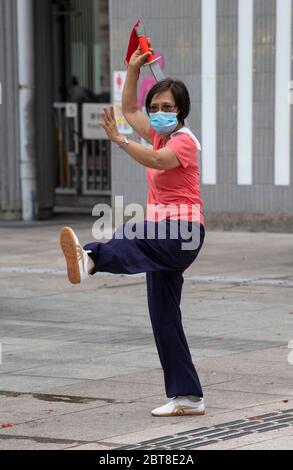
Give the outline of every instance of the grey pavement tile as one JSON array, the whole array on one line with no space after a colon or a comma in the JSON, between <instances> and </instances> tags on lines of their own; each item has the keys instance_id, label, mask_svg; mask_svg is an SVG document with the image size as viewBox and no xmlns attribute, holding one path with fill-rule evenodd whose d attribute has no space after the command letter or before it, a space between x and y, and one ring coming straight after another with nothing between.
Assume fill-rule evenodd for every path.
<instances>
[{"instance_id":1,"label":"grey pavement tile","mask_svg":"<svg viewBox=\"0 0 293 470\"><path fill-rule=\"evenodd\" d=\"M63 440L47 439L42 440L37 436L33 437L19 436L15 437L11 437L3 436L0 432L0 450L8 451L11 450L13 451L18 450L61 450L65 449L68 445L72 444L73 446L74 442L67 442Z\"/></svg>"},{"instance_id":2,"label":"grey pavement tile","mask_svg":"<svg viewBox=\"0 0 293 470\"><path fill-rule=\"evenodd\" d=\"M40 361L36 360L38 359L32 360L23 359L20 357L13 360L6 360L5 357L2 361L2 364L0 364L0 388L1 386L1 378L3 374L16 373L25 373L25 371L29 371L33 368L40 367L38 366L42 365L42 361ZM44 365L48 364L44 360L45 364Z\"/></svg>"},{"instance_id":3,"label":"grey pavement tile","mask_svg":"<svg viewBox=\"0 0 293 470\"><path fill-rule=\"evenodd\" d=\"M288 348L288 344L284 344L286 345L272 348L266 348L259 350L254 351L245 354L245 358L249 361L250 360L254 360L267 362L278 362L283 364L288 362L288 354L290 350ZM292 368L292 374L293 372L293 366Z\"/></svg>"},{"instance_id":4,"label":"grey pavement tile","mask_svg":"<svg viewBox=\"0 0 293 470\"><path fill-rule=\"evenodd\" d=\"M251 377L245 377L240 379L227 382L218 383L213 385L208 385L208 390L227 391L227 392L232 391L240 391L252 394L260 394L279 395L281 399L286 399L293 396L293 376L291 380L285 380L279 377L278 378L263 376L255 376Z\"/></svg>"},{"instance_id":5,"label":"grey pavement tile","mask_svg":"<svg viewBox=\"0 0 293 470\"><path fill-rule=\"evenodd\" d=\"M61 379L65 378L70 379L96 379L113 377L121 374L121 370L126 373L129 372L138 372L143 368L147 368L144 364L132 365L125 364L121 365L118 357L117 360L104 360L102 364L98 360L96 364L81 362L69 362L62 364L55 364L48 366L40 367L36 367L13 373L11 373L11 377L26 377L26 380L30 380L34 377L41 377L47 379L52 378ZM0 381L1 379L4 374L0 374Z\"/></svg>"},{"instance_id":6,"label":"grey pavement tile","mask_svg":"<svg viewBox=\"0 0 293 470\"><path fill-rule=\"evenodd\" d=\"M222 389L216 389L208 387L203 390L205 399L205 404L207 408L210 406L220 408L222 407L231 410L257 406L268 403L275 403L279 401L281 405L283 397L278 394L260 393L255 392L251 393L243 391L237 391ZM284 398L288 398L286 395Z\"/></svg>"},{"instance_id":7,"label":"grey pavement tile","mask_svg":"<svg viewBox=\"0 0 293 470\"><path fill-rule=\"evenodd\" d=\"M6 396L0 403L1 420L3 421L4 416L9 414L9 423L16 414L16 418L25 421L50 417L55 415L71 413L73 412L95 408L108 404L107 399L103 399L83 396L83 398L81 397L73 396L71 399L64 394L46 394L43 392L40 394L23 394L16 396Z\"/></svg>"},{"instance_id":8,"label":"grey pavement tile","mask_svg":"<svg viewBox=\"0 0 293 470\"><path fill-rule=\"evenodd\" d=\"M201 382L202 386L207 386L220 384L225 383L223 384L229 383L242 378L242 375L228 370L225 371L221 370L208 370L201 368L200 370L197 366L197 364L195 361L195 365Z\"/></svg>"},{"instance_id":9,"label":"grey pavement tile","mask_svg":"<svg viewBox=\"0 0 293 470\"><path fill-rule=\"evenodd\" d=\"M87 283L78 286L70 284L66 277L66 267L62 258L62 263L59 268L55 258L54 265L51 269L48 265L43 263L39 266L34 266L34 263L25 263L21 265L17 263L11 265L11 261L6 267L2 261L0 272L0 283L4 290L11 287L11 283L13 280L13 286L20 289L27 288L31 289L33 287L37 291L46 288L49 296L51 294L57 295L58 294L63 295L67 293L75 294L89 291L94 293L105 292L109 289L127 288L130 286L145 285L145 274L133 275L126 275L122 274L113 275L109 273L97 273L94 277L90 278Z\"/></svg>"},{"instance_id":10,"label":"grey pavement tile","mask_svg":"<svg viewBox=\"0 0 293 470\"><path fill-rule=\"evenodd\" d=\"M242 353L229 355L222 358L211 357L207 359L199 359L197 362L197 369L202 375L205 371L222 370L226 371L228 370L235 374L239 374L245 377L246 376L251 378L255 376L279 378L283 378L285 380L291 381L293 375L292 366L287 362L282 363L266 361L253 361L251 357L248 361L245 357L245 352Z\"/></svg>"},{"instance_id":11,"label":"grey pavement tile","mask_svg":"<svg viewBox=\"0 0 293 470\"><path fill-rule=\"evenodd\" d=\"M218 357L225 356L231 354L233 354L234 351L227 348L219 347L211 349L212 348L209 349L203 346L202 348L196 348L192 345L198 342L194 341L188 341L188 342L190 349L191 354L193 358L193 362L195 363L198 359L202 359L210 357Z\"/></svg>"},{"instance_id":12,"label":"grey pavement tile","mask_svg":"<svg viewBox=\"0 0 293 470\"><path fill-rule=\"evenodd\" d=\"M93 362L98 363L102 363L112 357L114 361L118 358L120 354L127 354L131 357L136 355L144 353L155 356L155 348L149 351L145 348L143 349L134 345L94 343L69 342L58 345L56 342L50 346L26 348L14 351L13 349L6 351L5 345L2 349L2 363L0 366L0 372L10 368L17 370L51 365L56 363L60 364L84 361L84 363Z\"/></svg>"},{"instance_id":13,"label":"grey pavement tile","mask_svg":"<svg viewBox=\"0 0 293 470\"><path fill-rule=\"evenodd\" d=\"M137 400L147 397L155 396L161 393L163 388L163 379L159 385L155 384L145 383L142 384L129 381L130 382L117 381L110 379L102 379L98 380L81 381L77 384L45 389L43 393L63 395L72 396L79 396L94 397L112 399L117 399L122 401ZM121 377L123 381L123 375Z\"/></svg>"},{"instance_id":14,"label":"grey pavement tile","mask_svg":"<svg viewBox=\"0 0 293 470\"><path fill-rule=\"evenodd\" d=\"M152 335L151 330L143 327L128 327L123 324L113 328L113 325L105 325L107 326L98 325L94 326L85 322L81 324L77 322L68 324L52 324L48 325L40 323L37 325L29 325L25 327L19 324L16 328L16 325L4 323L2 327L2 334L7 337L30 338L37 338L40 340L46 340L51 339L57 341L83 341L106 342L110 342L114 334L118 341L128 340L131 342L137 342L140 346L140 339L143 337L151 339Z\"/></svg>"},{"instance_id":15,"label":"grey pavement tile","mask_svg":"<svg viewBox=\"0 0 293 470\"><path fill-rule=\"evenodd\" d=\"M164 383L164 377L162 368L157 368L155 369L151 369L143 371L141 370L137 372L127 373L129 374L118 375L112 378L112 380L120 382L133 383L150 384L159 385Z\"/></svg>"},{"instance_id":16,"label":"grey pavement tile","mask_svg":"<svg viewBox=\"0 0 293 470\"><path fill-rule=\"evenodd\" d=\"M17 300L31 299L35 297L40 299L42 298L51 297L57 294L55 290L50 290L45 286L41 289L37 289L34 287L29 289L28 287L18 287L14 286L6 286L2 288L0 292L1 303L4 298L19 299Z\"/></svg>"},{"instance_id":17,"label":"grey pavement tile","mask_svg":"<svg viewBox=\"0 0 293 470\"><path fill-rule=\"evenodd\" d=\"M70 304L60 303L52 301L47 305L38 301L35 304L29 303L24 310L20 310L20 304L14 304L12 300L9 300L10 305L6 306L5 310L1 314L3 321L12 324L13 322L27 322L27 325L39 322L39 326L48 324L57 327L61 325L69 325L81 321L81 313L82 319L88 325L96 325L97 328L102 326L113 325L116 316L118 325L133 324L141 326L150 326L147 309L143 307L137 307L137 314L135 320L131 314L132 308L127 311L121 311L121 303L108 306L104 305L103 311L94 304L87 303L86 308L78 306L77 308L78 303Z\"/></svg>"},{"instance_id":18,"label":"grey pavement tile","mask_svg":"<svg viewBox=\"0 0 293 470\"><path fill-rule=\"evenodd\" d=\"M127 404L123 403L111 404L93 409L65 414L13 426L12 428L5 429L5 434L10 436L17 435L35 436L59 439L83 440L88 441L105 439L122 434L134 432L138 429L147 429L151 426L155 428L160 425L159 421L151 415L149 404L141 402Z\"/></svg>"},{"instance_id":19,"label":"grey pavement tile","mask_svg":"<svg viewBox=\"0 0 293 470\"><path fill-rule=\"evenodd\" d=\"M30 392L36 392L40 391L45 388L57 386L68 385L79 382L79 379L52 377L46 377L23 375L18 375L8 374L2 373L4 374L0 374L0 391Z\"/></svg>"},{"instance_id":20,"label":"grey pavement tile","mask_svg":"<svg viewBox=\"0 0 293 470\"><path fill-rule=\"evenodd\" d=\"M2 350L3 356L9 353L20 353L24 351L34 350L38 352L51 348L60 347L64 345L71 344L75 344L69 342L57 340L45 339L32 338L20 337L22 338L16 337L7 337L1 334L0 339L2 346Z\"/></svg>"}]
</instances>

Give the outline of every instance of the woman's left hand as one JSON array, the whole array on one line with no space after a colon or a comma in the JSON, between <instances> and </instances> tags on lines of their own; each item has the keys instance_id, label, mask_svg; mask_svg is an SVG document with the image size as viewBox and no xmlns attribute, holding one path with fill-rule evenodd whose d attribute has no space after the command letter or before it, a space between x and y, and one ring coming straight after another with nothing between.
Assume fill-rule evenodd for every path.
<instances>
[{"instance_id":1,"label":"woman's left hand","mask_svg":"<svg viewBox=\"0 0 293 470\"><path fill-rule=\"evenodd\" d=\"M114 142L118 142L120 135L121 135L118 130L115 118L113 106L112 106L108 108L102 108L104 109L104 113L102 114L103 120L104 121L99 121L99 125L104 128L105 131L109 139Z\"/></svg>"}]
</instances>

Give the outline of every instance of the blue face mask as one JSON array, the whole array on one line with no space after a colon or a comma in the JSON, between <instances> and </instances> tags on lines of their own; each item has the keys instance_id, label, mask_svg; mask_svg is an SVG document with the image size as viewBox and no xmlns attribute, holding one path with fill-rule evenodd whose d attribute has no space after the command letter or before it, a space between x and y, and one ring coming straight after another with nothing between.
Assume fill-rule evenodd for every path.
<instances>
[{"instance_id":1,"label":"blue face mask","mask_svg":"<svg viewBox=\"0 0 293 470\"><path fill-rule=\"evenodd\" d=\"M178 113L168 112L159 111L155 113L150 113L150 123L153 128L159 133L164 135L168 135L172 133L178 125L177 114Z\"/></svg>"}]
</instances>

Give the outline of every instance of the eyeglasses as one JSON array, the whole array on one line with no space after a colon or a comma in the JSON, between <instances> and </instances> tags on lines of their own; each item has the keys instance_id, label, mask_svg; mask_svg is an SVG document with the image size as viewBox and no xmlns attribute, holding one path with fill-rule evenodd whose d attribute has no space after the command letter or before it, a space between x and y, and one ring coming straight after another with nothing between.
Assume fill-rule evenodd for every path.
<instances>
[{"instance_id":1,"label":"eyeglasses","mask_svg":"<svg viewBox=\"0 0 293 470\"><path fill-rule=\"evenodd\" d=\"M161 106L161 110L164 112L172 112L176 106L177 105L171 106L173 105L168 105L166 104ZM156 105L150 105L150 107L148 109L149 113L155 113L159 111L160 110L160 106Z\"/></svg>"}]
</instances>

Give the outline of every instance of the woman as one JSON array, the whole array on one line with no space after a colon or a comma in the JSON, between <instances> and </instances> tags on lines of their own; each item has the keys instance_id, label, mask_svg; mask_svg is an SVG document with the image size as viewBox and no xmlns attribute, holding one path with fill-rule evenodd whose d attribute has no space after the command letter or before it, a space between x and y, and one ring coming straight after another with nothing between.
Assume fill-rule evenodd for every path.
<instances>
[{"instance_id":1,"label":"woman","mask_svg":"<svg viewBox=\"0 0 293 470\"><path fill-rule=\"evenodd\" d=\"M146 146L130 140L119 134L115 120L113 108L104 109L103 120L100 124L104 129L111 141L119 145L132 158L146 167L148 187L146 219L140 224L144 231L144 237L128 239L123 233L124 223L114 234L112 239L105 243L93 242L81 247L77 237L70 227L63 227L60 236L60 243L67 262L67 271L70 282L79 283L98 271L130 274L146 272L148 306L155 340L164 375L166 394L171 400L166 404L151 411L154 416L203 415L205 411L202 388L189 351L181 320L180 304L184 270L195 260L203 244L205 233L200 190L197 156L198 141L189 129L184 126L184 120L189 113L190 101L187 89L182 82L170 79L163 80L155 84L148 93L146 100L147 115L138 110L137 99L137 78L140 67L144 64L149 53L143 54L139 46L132 56L129 62L122 98L122 111L127 121L138 134L153 145L152 149ZM186 239L186 232L194 234L194 226L198 229L197 244L190 249L182 249L182 241ZM150 226L156 230L154 237L148 237L145 230ZM163 223L166 230L165 240L160 234ZM178 225L185 227L185 231L178 233ZM174 209L167 212L161 209L168 206ZM172 236L177 229L177 238ZM194 212L194 206L200 209ZM180 205L179 216L177 210ZM116 238L118 231L120 236Z\"/></svg>"}]
</instances>

